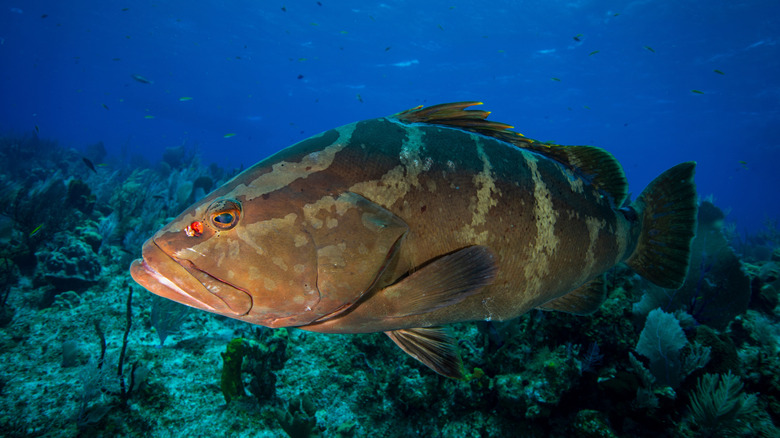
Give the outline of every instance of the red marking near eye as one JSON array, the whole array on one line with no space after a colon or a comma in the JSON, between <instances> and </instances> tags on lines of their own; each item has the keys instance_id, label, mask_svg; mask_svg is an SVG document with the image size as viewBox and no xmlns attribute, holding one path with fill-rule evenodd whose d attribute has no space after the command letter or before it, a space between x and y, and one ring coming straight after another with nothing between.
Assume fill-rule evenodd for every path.
<instances>
[{"instance_id":1,"label":"red marking near eye","mask_svg":"<svg viewBox=\"0 0 780 438\"><path fill-rule=\"evenodd\" d=\"M190 237L197 237L203 234L203 224L199 221L194 221L188 226L184 230L185 234Z\"/></svg>"}]
</instances>

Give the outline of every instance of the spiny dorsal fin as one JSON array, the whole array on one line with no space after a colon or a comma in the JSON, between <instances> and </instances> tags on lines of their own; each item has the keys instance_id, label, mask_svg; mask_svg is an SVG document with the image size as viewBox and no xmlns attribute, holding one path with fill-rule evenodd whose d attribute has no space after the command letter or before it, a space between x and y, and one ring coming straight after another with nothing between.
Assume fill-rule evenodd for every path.
<instances>
[{"instance_id":1,"label":"spiny dorsal fin","mask_svg":"<svg viewBox=\"0 0 780 438\"><path fill-rule=\"evenodd\" d=\"M384 332L404 351L442 376L458 379L463 379L461 359L454 340L443 328L437 327L404 329Z\"/></svg>"},{"instance_id":2,"label":"spiny dorsal fin","mask_svg":"<svg viewBox=\"0 0 780 438\"><path fill-rule=\"evenodd\" d=\"M391 116L401 121L409 123L422 123L452 126L504 140L511 138L523 139L522 134L510 130L513 126L502 123L485 120L491 112L480 110L466 110L465 108L476 105L482 105L482 102L470 101L434 105L429 107L418 106Z\"/></svg>"},{"instance_id":3,"label":"spiny dorsal fin","mask_svg":"<svg viewBox=\"0 0 780 438\"><path fill-rule=\"evenodd\" d=\"M587 315L595 312L606 299L606 285L604 275L602 274L580 287L558 298L537 307L542 310L551 310L560 311L577 315Z\"/></svg>"},{"instance_id":4,"label":"spiny dorsal fin","mask_svg":"<svg viewBox=\"0 0 780 438\"><path fill-rule=\"evenodd\" d=\"M544 143L524 137L521 133L511 130L511 125L486 120L491 112L479 110L467 110L468 107L483 104L475 101L467 101L436 105L428 107L419 106L391 116L405 123L422 123L451 126L498 139L512 144L517 147L531 150L557 161L587 180L598 189L610 195L616 207L621 207L627 196L627 181L620 165L610 153L600 148L591 146L563 146L550 143Z\"/></svg>"}]
</instances>

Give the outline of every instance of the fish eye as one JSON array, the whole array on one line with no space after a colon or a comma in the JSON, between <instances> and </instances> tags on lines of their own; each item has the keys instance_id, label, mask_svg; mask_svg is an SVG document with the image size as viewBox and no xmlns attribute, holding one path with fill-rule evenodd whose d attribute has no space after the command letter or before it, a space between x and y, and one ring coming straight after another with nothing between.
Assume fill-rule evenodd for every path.
<instances>
[{"instance_id":1,"label":"fish eye","mask_svg":"<svg viewBox=\"0 0 780 438\"><path fill-rule=\"evenodd\" d=\"M213 218L214 221L220 224L224 225L228 225L232 223L234 219L234 215L230 212L226 212L215 215Z\"/></svg>"},{"instance_id":2,"label":"fish eye","mask_svg":"<svg viewBox=\"0 0 780 438\"><path fill-rule=\"evenodd\" d=\"M208 209L208 216L212 225L219 230L228 230L234 228L237 224L240 218L241 210L241 206L239 202L231 199L220 199L213 202Z\"/></svg>"}]
</instances>

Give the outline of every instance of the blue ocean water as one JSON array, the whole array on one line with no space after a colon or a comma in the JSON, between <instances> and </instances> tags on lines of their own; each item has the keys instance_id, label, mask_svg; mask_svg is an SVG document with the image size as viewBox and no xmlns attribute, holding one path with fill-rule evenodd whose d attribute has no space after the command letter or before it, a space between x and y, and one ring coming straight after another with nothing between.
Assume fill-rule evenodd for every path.
<instances>
[{"instance_id":1,"label":"blue ocean water","mask_svg":"<svg viewBox=\"0 0 780 438\"><path fill-rule=\"evenodd\" d=\"M0 13L0 131L26 132L38 127L40 135L77 149L101 140L116 158L122 148L156 162L166 147L181 145L197 148L205 165L212 162L227 168L247 166L292 143L332 127L358 120L391 114L415 106L463 100L483 101L495 120L509 123L531 138L567 144L592 144L608 149L624 165L633 193L637 193L657 174L680 161L698 161L697 181L701 197L712 195L742 230L754 230L780 213L776 164L780 156L780 5L775 1L490 1L398 1L376 2L350 1L211 1L61 2L4 0ZM135 81L131 75L146 77L151 83Z\"/></svg>"}]
</instances>

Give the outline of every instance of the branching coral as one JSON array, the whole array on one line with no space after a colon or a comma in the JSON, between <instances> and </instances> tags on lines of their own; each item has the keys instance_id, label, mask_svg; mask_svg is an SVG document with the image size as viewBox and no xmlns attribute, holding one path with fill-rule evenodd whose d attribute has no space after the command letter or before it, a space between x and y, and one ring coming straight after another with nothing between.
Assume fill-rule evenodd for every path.
<instances>
[{"instance_id":1,"label":"branching coral","mask_svg":"<svg viewBox=\"0 0 780 438\"><path fill-rule=\"evenodd\" d=\"M698 380L696 392L691 395L689 407L692 415L692 422L698 427L703 436L713 436L736 435L738 430L744 429L748 425L738 422L756 409L756 399L754 395L747 395L741 392L743 385L738 376L733 375L730 371L725 374L706 374Z\"/></svg>"}]
</instances>

